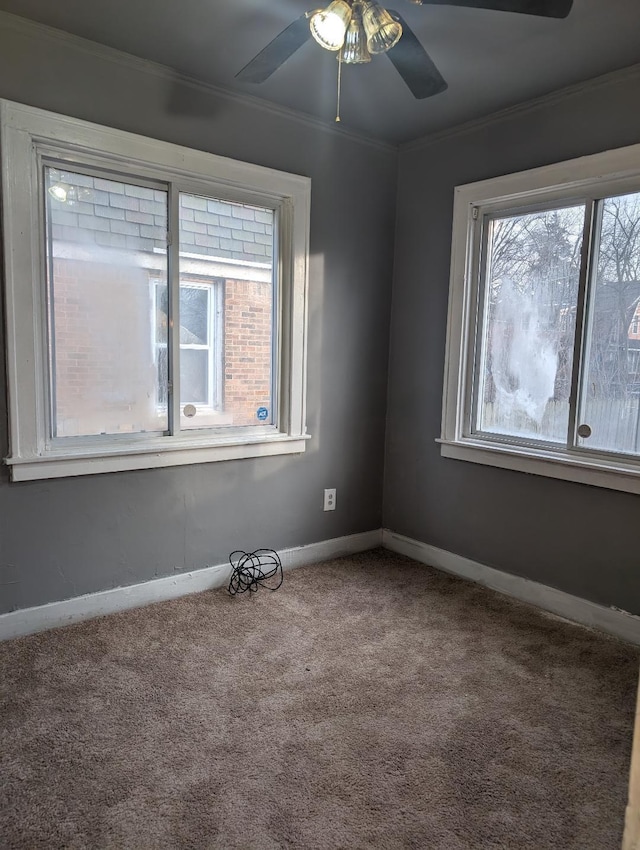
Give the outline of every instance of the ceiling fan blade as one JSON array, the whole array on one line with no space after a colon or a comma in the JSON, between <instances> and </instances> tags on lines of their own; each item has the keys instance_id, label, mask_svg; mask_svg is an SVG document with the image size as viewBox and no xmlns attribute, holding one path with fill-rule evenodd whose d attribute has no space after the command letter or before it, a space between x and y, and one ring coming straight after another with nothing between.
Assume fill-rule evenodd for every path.
<instances>
[{"instance_id":1,"label":"ceiling fan blade","mask_svg":"<svg viewBox=\"0 0 640 850\"><path fill-rule=\"evenodd\" d=\"M573 6L573 0L422 0L421 5L450 5L517 13L556 18L564 18L568 16Z\"/></svg>"},{"instance_id":2,"label":"ceiling fan blade","mask_svg":"<svg viewBox=\"0 0 640 850\"><path fill-rule=\"evenodd\" d=\"M306 15L302 15L278 35L243 68L236 74L236 78L244 82L261 83L267 79L303 45L311 36L309 22Z\"/></svg>"},{"instance_id":3,"label":"ceiling fan blade","mask_svg":"<svg viewBox=\"0 0 640 850\"><path fill-rule=\"evenodd\" d=\"M424 48L403 18L396 11L388 10L392 17L402 25L402 38L386 54L416 99L424 99L445 91L448 86Z\"/></svg>"}]
</instances>

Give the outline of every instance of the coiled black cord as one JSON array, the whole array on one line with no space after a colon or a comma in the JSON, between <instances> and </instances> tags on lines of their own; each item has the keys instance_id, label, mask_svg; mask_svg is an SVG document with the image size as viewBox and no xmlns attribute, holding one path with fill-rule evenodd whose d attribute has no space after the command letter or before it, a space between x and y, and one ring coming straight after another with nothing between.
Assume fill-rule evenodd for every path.
<instances>
[{"instance_id":1,"label":"coiled black cord","mask_svg":"<svg viewBox=\"0 0 640 850\"><path fill-rule=\"evenodd\" d=\"M229 562L233 568L228 590L231 595L247 591L256 593L260 586L272 590L276 590L283 584L283 570L280 558L275 550L269 549L259 549L249 553L237 549L229 555ZM277 582L266 583L271 579Z\"/></svg>"}]
</instances>

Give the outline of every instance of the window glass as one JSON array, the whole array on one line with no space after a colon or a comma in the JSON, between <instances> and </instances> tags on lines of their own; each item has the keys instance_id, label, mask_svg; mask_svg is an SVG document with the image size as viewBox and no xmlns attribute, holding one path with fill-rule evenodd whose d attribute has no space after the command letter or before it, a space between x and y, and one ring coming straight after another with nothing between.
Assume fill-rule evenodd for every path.
<instances>
[{"instance_id":1,"label":"window glass","mask_svg":"<svg viewBox=\"0 0 640 850\"><path fill-rule=\"evenodd\" d=\"M46 166L45 170L48 343L51 434L52 438L167 431L167 410L155 402L166 393L166 369L156 367L154 346L167 346L167 326L154 317L150 275L156 279L158 292L166 298L167 276L167 192L126 182L109 180Z\"/></svg>"},{"instance_id":2,"label":"window glass","mask_svg":"<svg viewBox=\"0 0 640 850\"><path fill-rule=\"evenodd\" d=\"M181 402L186 404L207 405L211 404L211 397L209 391L209 373L208 352L204 350L183 350L181 354Z\"/></svg>"},{"instance_id":3,"label":"window glass","mask_svg":"<svg viewBox=\"0 0 640 850\"><path fill-rule=\"evenodd\" d=\"M198 288L181 283L180 292L180 345L200 345L205 346L209 345L210 326L209 287Z\"/></svg>"},{"instance_id":4,"label":"window glass","mask_svg":"<svg viewBox=\"0 0 640 850\"><path fill-rule=\"evenodd\" d=\"M589 436L578 439L582 447L631 454L640 454L640 194L630 194L625 196L609 198L602 203L601 222L598 245L598 261L592 273L591 307L587 338L587 353L583 384L580 423Z\"/></svg>"},{"instance_id":5,"label":"window glass","mask_svg":"<svg viewBox=\"0 0 640 850\"><path fill-rule=\"evenodd\" d=\"M180 394L181 404L201 405L211 408L218 405L214 385L214 351L210 341L213 319L211 307L211 286L197 287L181 283L180 288Z\"/></svg>"},{"instance_id":6,"label":"window glass","mask_svg":"<svg viewBox=\"0 0 640 850\"><path fill-rule=\"evenodd\" d=\"M585 206L580 205L513 216L493 218L488 224L487 255L482 313L482 344L480 354L476 428L480 431L551 442L566 443L568 430L575 326L578 295Z\"/></svg>"},{"instance_id":7,"label":"window glass","mask_svg":"<svg viewBox=\"0 0 640 850\"><path fill-rule=\"evenodd\" d=\"M180 309L181 369L181 405L192 404L186 416L182 406L180 428L191 429L218 426L251 426L270 425L275 422L273 407L273 320L275 307L274 292L274 210L185 193L181 193L179 207L179 243L181 286ZM186 285L195 275L199 280L208 279L218 281L216 294Z\"/></svg>"},{"instance_id":8,"label":"window glass","mask_svg":"<svg viewBox=\"0 0 640 850\"><path fill-rule=\"evenodd\" d=\"M180 283L180 396L182 405L201 405L213 408L218 406L214 376L214 351L213 306L218 282L200 284ZM158 404L166 405L168 397L168 352L166 339L161 333L156 344L156 353L159 389ZM161 327L166 326L168 313L168 293L166 287L156 282L156 317Z\"/></svg>"}]
</instances>

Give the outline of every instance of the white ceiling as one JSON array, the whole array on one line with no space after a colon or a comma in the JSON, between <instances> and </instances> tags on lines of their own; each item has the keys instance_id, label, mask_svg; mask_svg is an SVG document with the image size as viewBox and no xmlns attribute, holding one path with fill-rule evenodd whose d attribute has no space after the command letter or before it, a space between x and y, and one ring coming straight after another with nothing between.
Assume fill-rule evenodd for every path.
<instances>
[{"instance_id":1,"label":"white ceiling","mask_svg":"<svg viewBox=\"0 0 640 850\"><path fill-rule=\"evenodd\" d=\"M417 6L402 0L391 0L389 8L396 8L414 30L449 84L448 91L423 101L415 100L386 56L378 56L367 66L345 66L343 74L342 127L396 144L447 128L580 81L640 62L640 2L636 0L576 0L569 18L561 20L447 6ZM181 72L232 91L244 92L331 122L335 115L337 60L311 40L267 81L259 86L238 83L233 76L281 30L315 4L307 0L88 0L0 0L1 9L169 66Z\"/></svg>"}]
</instances>

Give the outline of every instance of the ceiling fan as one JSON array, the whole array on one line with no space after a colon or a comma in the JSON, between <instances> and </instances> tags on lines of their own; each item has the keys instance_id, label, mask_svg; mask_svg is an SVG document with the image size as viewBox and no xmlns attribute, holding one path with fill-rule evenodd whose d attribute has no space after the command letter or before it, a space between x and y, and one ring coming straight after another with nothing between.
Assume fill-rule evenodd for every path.
<instances>
[{"instance_id":1,"label":"ceiling fan","mask_svg":"<svg viewBox=\"0 0 640 850\"><path fill-rule=\"evenodd\" d=\"M448 85L415 35L401 15L370 0L333 0L326 8L307 12L288 26L236 74L236 78L244 82L261 83L267 79L312 37L325 49L337 53L340 64L360 64L370 62L373 55L386 53L415 98L423 100L446 90ZM574 0L408 0L417 5L451 5L556 18L566 18L571 10Z\"/></svg>"}]
</instances>

